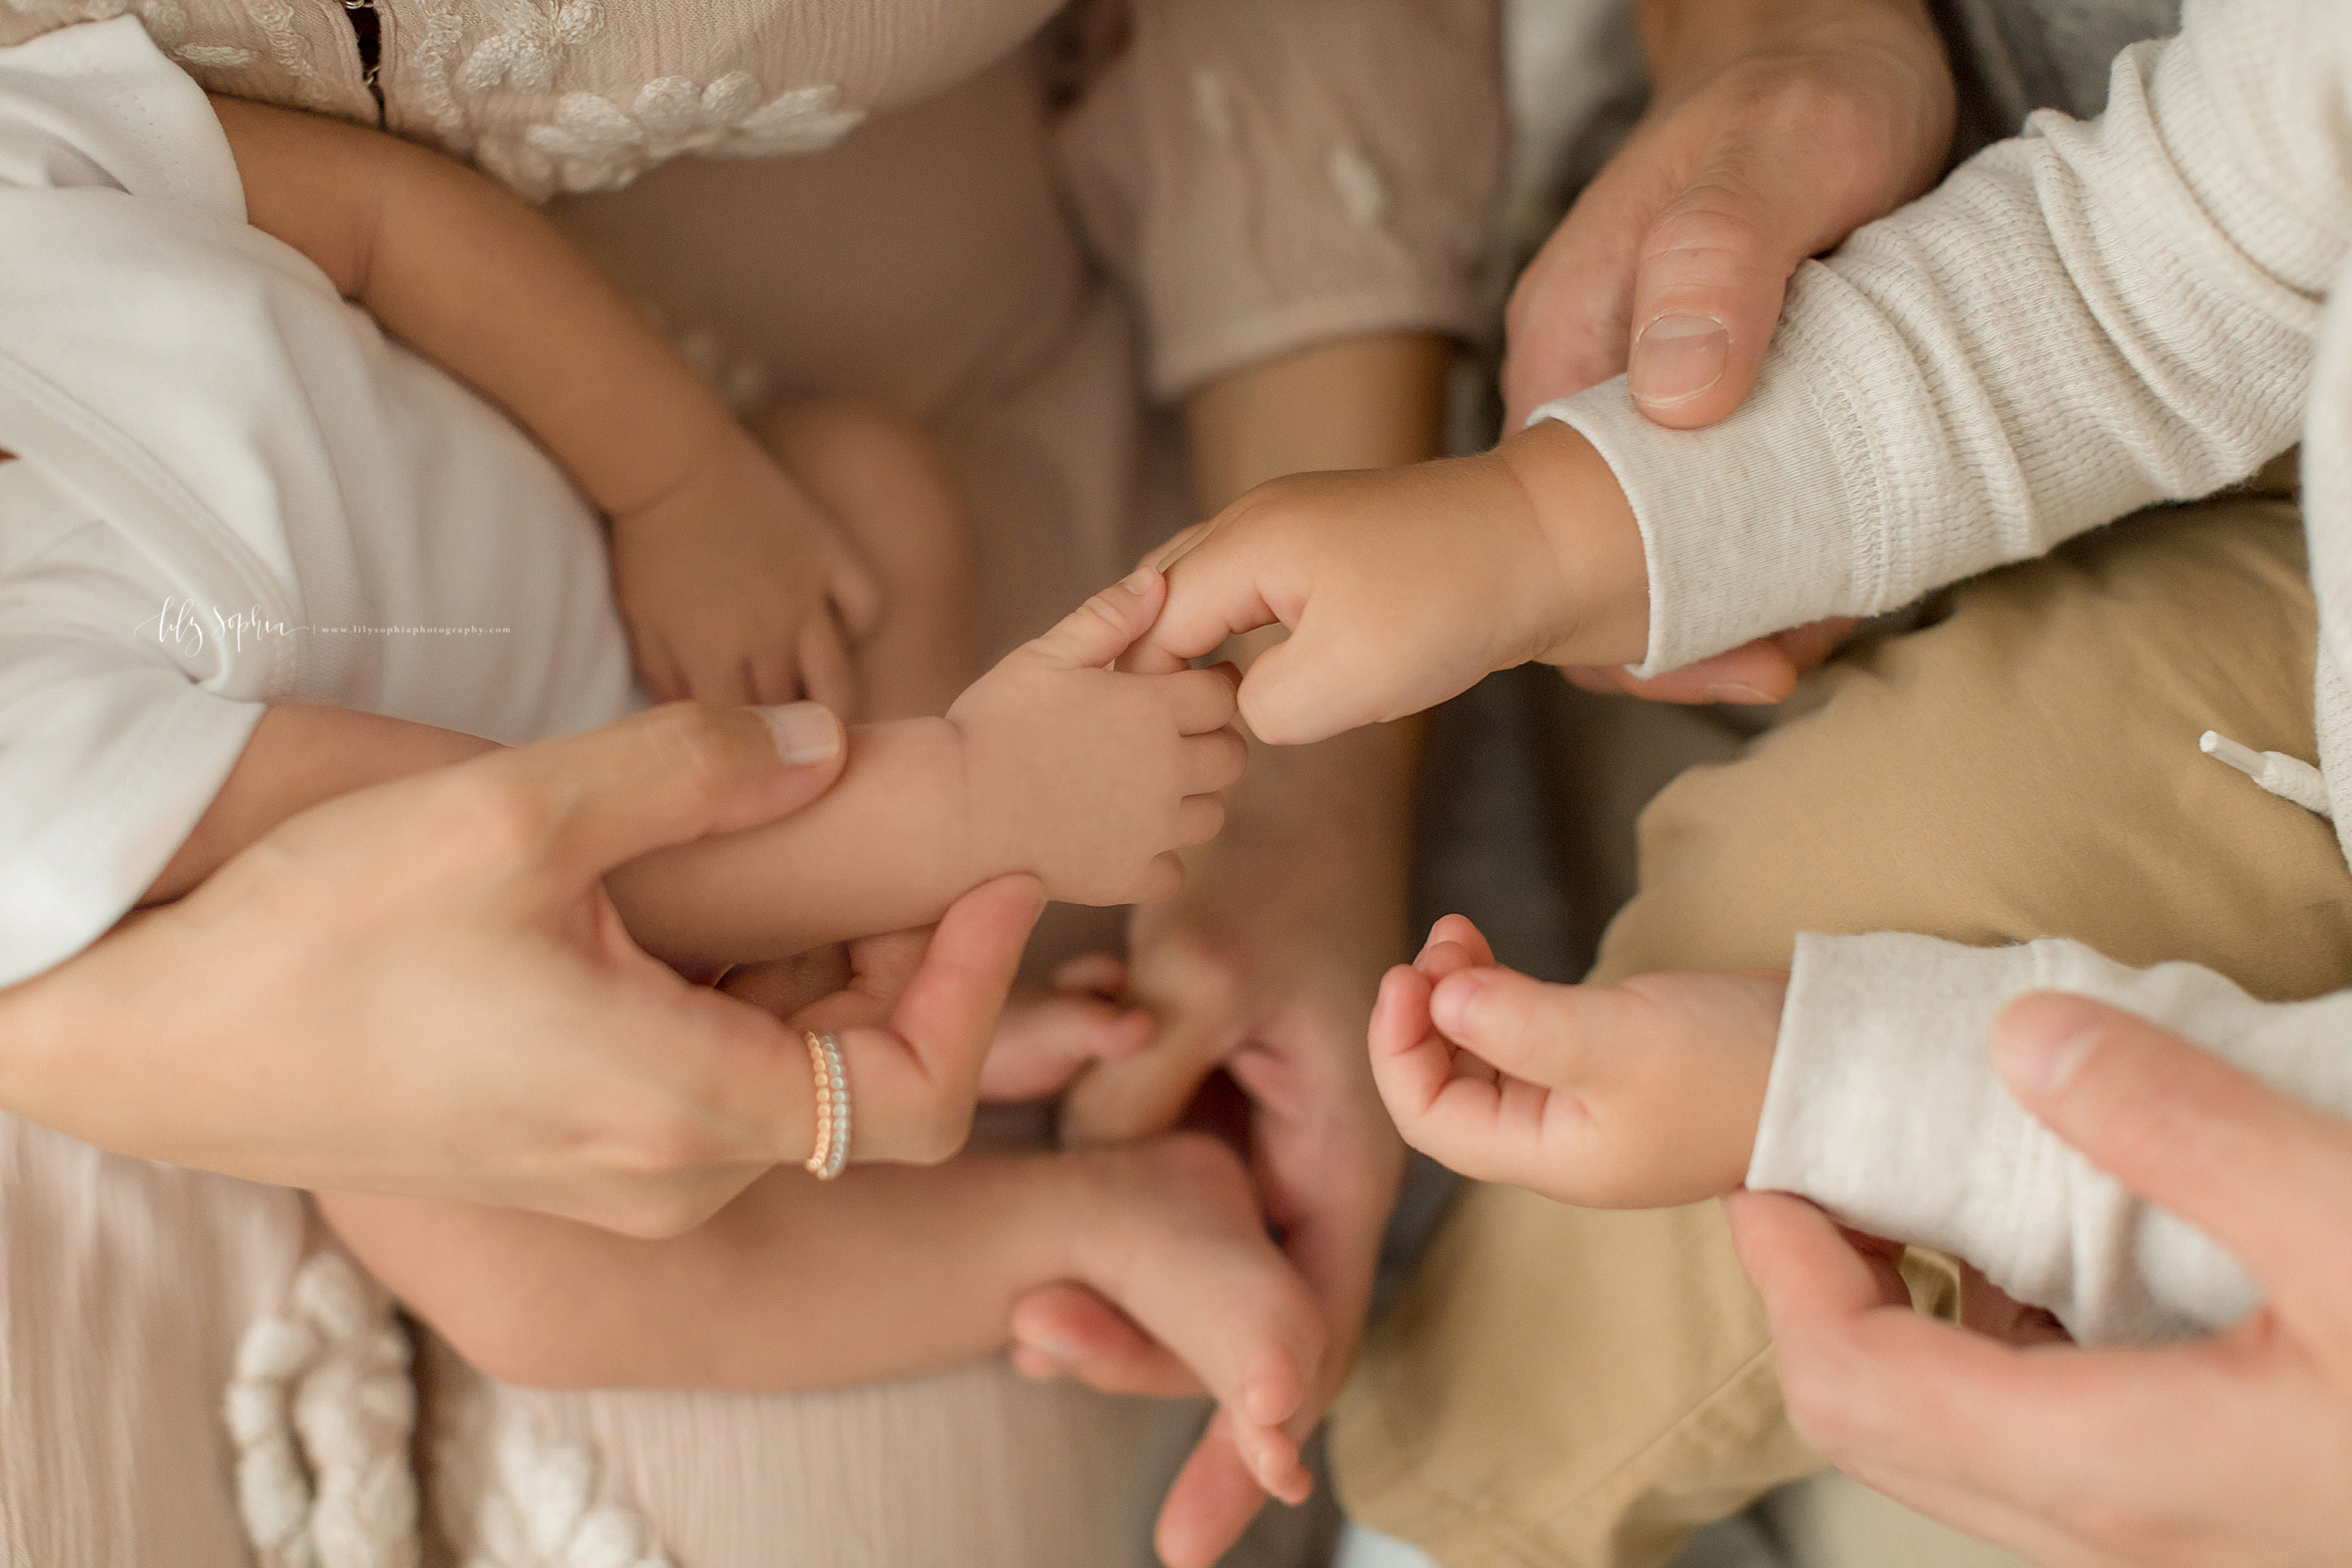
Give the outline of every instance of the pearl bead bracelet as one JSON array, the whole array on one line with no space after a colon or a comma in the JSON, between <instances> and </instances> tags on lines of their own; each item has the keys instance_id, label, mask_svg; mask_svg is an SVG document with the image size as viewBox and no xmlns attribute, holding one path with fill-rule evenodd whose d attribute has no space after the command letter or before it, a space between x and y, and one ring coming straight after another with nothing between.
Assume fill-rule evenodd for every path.
<instances>
[{"instance_id":1,"label":"pearl bead bracelet","mask_svg":"<svg viewBox=\"0 0 2352 1568\"><path fill-rule=\"evenodd\" d=\"M851 1132L850 1104L840 1044L835 1035L812 1032L804 1033L815 1085L816 1135L813 1148L804 1167L821 1181L836 1179L848 1164Z\"/></svg>"}]
</instances>

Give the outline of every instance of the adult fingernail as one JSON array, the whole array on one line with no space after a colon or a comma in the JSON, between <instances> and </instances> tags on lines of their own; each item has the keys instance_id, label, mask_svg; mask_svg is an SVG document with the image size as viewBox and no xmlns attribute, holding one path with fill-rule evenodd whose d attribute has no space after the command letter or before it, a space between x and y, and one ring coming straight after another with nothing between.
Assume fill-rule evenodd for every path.
<instances>
[{"instance_id":1,"label":"adult fingernail","mask_svg":"<svg viewBox=\"0 0 2352 1568\"><path fill-rule=\"evenodd\" d=\"M2041 997L2013 1010L1997 1023L1992 1047L1996 1068L2006 1084L2021 1094L2045 1097L2061 1093L2071 1083L2104 1033L2107 1022L2104 1010L2085 999L2064 996Z\"/></svg>"},{"instance_id":2,"label":"adult fingernail","mask_svg":"<svg viewBox=\"0 0 2352 1568\"><path fill-rule=\"evenodd\" d=\"M831 759L842 750L843 733L839 719L826 706L811 701L756 709L770 729L781 759L789 766L803 766Z\"/></svg>"},{"instance_id":3,"label":"adult fingernail","mask_svg":"<svg viewBox=\"0 0 2352 1568\"><path fill-rule=\"evenodd\" d=\"M1154 575L1154 569L1147 565L1137 568L1121 580L1120 587L1139 597L1148 592Z\"/></svg>"},{"instance_id":4,"label":"adult fingernail","mask_svg":"<svg viewBox=\"0 0 2352 1568\"><path fill-rule=\"evenodd\" d=\"M1750 705L1767 705L1775 700L1762 690L1745 683L1726 682L1710 686L1708 690L1708 701L1712 703Z\"/></svg>"},{"instance_id":5,"label":"adult fingernail","mask_svg":"<svg viewBox=\"0 0 2352 1568\"><path fill-rule=\"evenodd\" d=\"M1634 344L1629 370L1629 388L1635 402L1649 404L1669 404L1687 401L1712 387L1723 376L1728 362L1728 334L1723 324L1710 318L1690 315L1668 315L1650 324Z\"/></svg>"}]
</instances>

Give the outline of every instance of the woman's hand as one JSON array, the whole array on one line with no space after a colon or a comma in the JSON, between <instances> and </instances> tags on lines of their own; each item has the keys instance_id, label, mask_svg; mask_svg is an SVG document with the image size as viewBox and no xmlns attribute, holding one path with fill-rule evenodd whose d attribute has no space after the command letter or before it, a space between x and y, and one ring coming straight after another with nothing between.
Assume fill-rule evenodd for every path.
<instances>
[{"instance_id":1,"label":"woman's hand","mask_svg":"<svg viewBox=\"0 0 2352 1568\"><path fill-rule=\"evenodd\" d=\"M1926 7L1917 0L1646 0L1641 14L1654 84L1650 111L1521 276L1510 300L1503 388L1512 430L1537 405L1627 373L1634 402L1660 425L1693 429L1721 420L1743 402L1762 365L1789 278L1799 264L1929 188L1948 158L1955 105L1950 71ZM1570 672L1579 686L1676 702L1776 702L1843 641L1851 622L1798 628L1647 681L1607 664Z\"/></svg>"},{"instance_id":2,"label":"woman's hand","mask_svg":"<svg viewBox=\"0 0 2352 1568\"><path fill-rule=\"evenodd\" d=\"M0 993L0 1089L10 1111L108 1149L279 1184L441 1196L542 1210L647 1236L691 1227L771 1164L805 1151L808 1058L798 1036L757 1008L679 978L629 940L601 885L606 871L648 850L757 825L799 809L831 786L841 752L790 765L757 713L683 707L657 710L583 736L489 755L339 798L283 823L178 902L139 915L71 962ZM977 970L1019 948L1026 926L1008 908L964 958Z\"/></svg>"},{"instance_id":3,"label":"woman's hand","mask_svg":"<svg viewBox=\"0 0 2352 1568\"><path fill-rule=\"evenodd\" d=\"M1803 1433L1848 1472L1901 1501L2053 1568L2177 1568L2217 1563L2316 1568L2341 1563L2352 1536L2352 1127L2281 1097L2152 1024L2078 998L2044 994L2012 1003L1994 1031L2002 1079L2026 1109L2138 1194L2194 1223L2235 1253L2266 1291L2269 1304L2233 1330L2179 1347L2126 1351L2024 1350L1914 1316L1885 1258L1852 1247L1822 1213L1792 1196L1744 1193L1732 1199L1735 1238L1770 1312L1792 1414Z\"/></svg>"},{"instance_id":4,"label":"woman's hand","mask_svg":"<svg viewBox=\"0 0 2352 1568\"><path fill-rule=\"evenodd\" d=\"M803 959L751 966L728 974L721 989L785 1020L796 1041L808 1032L834 1034L840 1043L853 1100L851 1162L938 1163L962 1149L984 1082L984 1067L1027 937L1043 907L1043 894L1033 877L1009 875L961 896L933 927L863 938Z\"/></svg>"}]
</instances>

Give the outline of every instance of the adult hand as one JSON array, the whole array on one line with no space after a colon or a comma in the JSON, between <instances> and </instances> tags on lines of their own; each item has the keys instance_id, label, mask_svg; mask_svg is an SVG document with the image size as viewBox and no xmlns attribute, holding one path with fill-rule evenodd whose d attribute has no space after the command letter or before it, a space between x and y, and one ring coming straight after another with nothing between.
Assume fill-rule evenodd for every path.
<instances>
[{"instance_id":1,"label":"adult hand","mask_svg":"<svg viewBox=\"0 0 2352 1568\"><path fill-rule=\"evenodd\" d=\"M545 1211L648 1236L691 1227L804 1137L807 1060L798 1037L755 1006L681 979L630 942L601 885L606 871L645 851L771 820L820 795L839 771L841 750L793 766L758 713L681 707L653 711L585 736L492 754L332 800L280 825L178 902L140 914L69 963L0 994L0 1089L10 1111L106 1148L249 1179L307 1187L456 1197ZM979 943L1019 948L1026 923L1006 909Z\"/></svg>"},{"instance_id":2,"label":"adult hand","mask_svg":"<svg viewBox=\"0 0 2352 1568\"><path fill-rule=\"evenodd\" d=\"M728 974L722 989L787 1022L794 1041L807 1032L833 1033L840 1043L855 1095L851 1161L932 1164L957 1154L967 1141L974 1105L989 1089L986 1062L1028 936L1044 905L1043 892L1033 877L1015 875L993 879L961 895L933 927L862 938L798 959L745 967ZM808 1139L802 1138L793 1152L804 1154Z\"/></svg>"},{"instance_id":3,"label":"adult hand","mask_svg":"<svg viewBox=\"0 0 2352 1568\"><path fill-rule=\"evenodd\" d=\"M2014 1003L1995 1027L1994 1049L2003 1079L2026 1108L2139 1195L2196 1224L2232 1250L2264 1288L2269 1304L2230 1331L2174 1348L2123 1351L2025 1350L1911 1315L1884 1259L1852 1248L1820 1212L1788 1196L1743 1193L1733 1200L1734 1235L1771 1315L1792 1414L1800 1429L1849 1473L1913 1506L2054 1568L2319 1567L2342 1562L2352 1533L2352 1127L2278 1095L2152 1024L2078 998L2046 994Z\"/></svg>"},{"instance_id":4,"label":"adult hand","mask_svg":"<svg viewBox=\"0 0 2352 1568\"><path fill-rule=\"evenodd\" d=\"M1384 1227L1403 1170L1403 1149L1372 1085L1363 1038L1381 974L1402 946L1404 813L1401 770L1375 752L1403 744L1395 732L1370 730L1312 748L1262 752L1224 835L1200 854L1177 901L1139 911L1133 930L1131 992L1160 1015L1158 1038L1136 1056L1097 1067L1073 1087L1068 1116L1074 1133L1103 1138L1134 1136L1175 1122L1213 1071L1222 1066L1246 1095L1250 1159L1270 1220L1322 1308L1330 1344L1311 1398L1288 1428L1301 1438L1319 1422L1354 1363ZM1035 1294L1015 1310L1016 1362L1033 1374L1071 1373L1107 1392L1197 1393L1191 1375L1097 1297L1065 1288ZM1264 1499L1218 1418L1171 1487L1156 1534L1160 1556L1174 1568L1210 1564L1239 1536ZM1368 781L1396 778L1393 797Z\"/></svg>"},{"instance_id":5,"label":"adult hand","mask_svg":"<svg viewBox=\"0 0 2352 1568\"><path fill-rule=\"evenodd\" d=\"M1518 281L1509 304L1503 388L1511 430L1537 405L1626 373L1636 404L1657 423L1680 430L1711 424L1735 410L1754 385L1796 266L1930 187L1948 158L1955 108L1950 71L1922 0L1645 0L1640 14L1654 83L1650 108L1626 144L1587 189ZM1577 672L1579 685L1671 701L1775 702L1841 641L1851 622L1784 633L1648 682L1609 667Z\"/></svg>"}]
</instances>

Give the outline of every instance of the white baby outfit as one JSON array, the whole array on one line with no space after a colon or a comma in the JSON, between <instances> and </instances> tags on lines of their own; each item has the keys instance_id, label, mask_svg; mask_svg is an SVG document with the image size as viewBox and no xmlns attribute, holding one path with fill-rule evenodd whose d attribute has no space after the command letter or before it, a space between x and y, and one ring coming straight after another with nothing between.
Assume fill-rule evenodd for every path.
<instances>
[{"instance_id":1,"label":"white baby outfit","mask_svg":"<svg viewBox=\"0 0 2352 1568\"><path fill-rule=\"evenodd\" d=\"M555 467L510 421L378 330L308 259L246 224L242 190L226 139L200 90L129 19L63 31L0 54L0 227L12 236L0 279L0 446L20 458L0 467L0 985L67 958L113 925L162 868L221 785L265 704L303 700L386 714L516 743L589 727L627 712L634 696L595 517Z\"/></svg>"}]
</instances>

